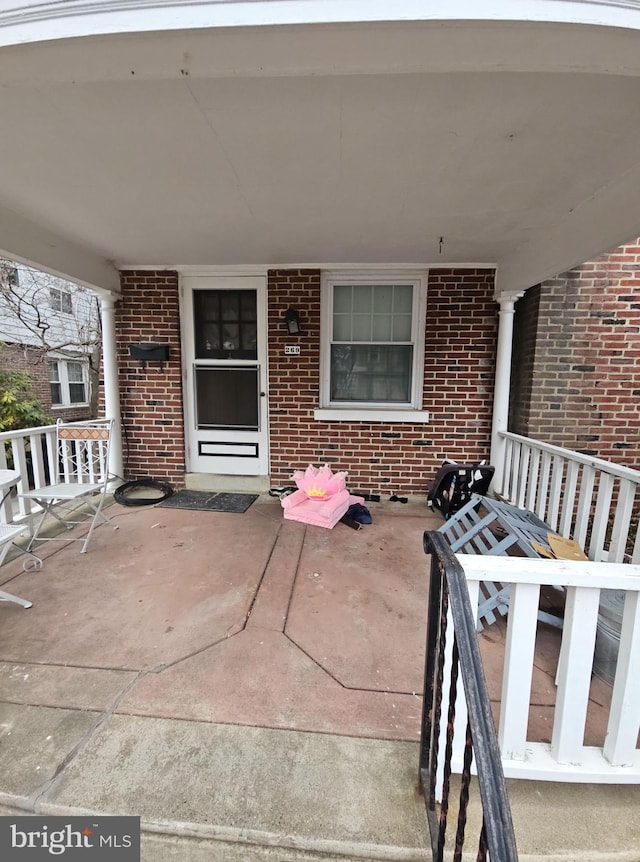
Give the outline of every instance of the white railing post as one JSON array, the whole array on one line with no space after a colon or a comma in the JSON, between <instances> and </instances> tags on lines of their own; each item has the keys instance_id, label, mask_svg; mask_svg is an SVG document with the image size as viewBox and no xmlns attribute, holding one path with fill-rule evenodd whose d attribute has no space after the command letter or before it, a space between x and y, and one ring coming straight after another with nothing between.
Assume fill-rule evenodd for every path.
<instances>
[{"instance_id":1,"label":"white railing post","mask_svg":"<svg viewBox=\"0 0 640 862\"><path fill-rule=\"evenodd\" d=\"M504 469L505 447L504 440L500 433L506 431L508 427L509 397L510 384L515 303L522 293L512 295L502 295L498 297L499 309L498 334L496 352L496 366L494 388L491 451L490 459L495 468L494 481L494 487L501 492L504 476Z\"/></svg>"},{"instance_id":2,"label":"white railing post","mask_svg":"<svg viewBox=\"0 0 640 862\"><path fill-rule=\"evenodd\" d=\"M554 759L561 764L579 764L582 760L583 741L595 644L599 596L600 590L570 587L567 592L562 639L563 643L557 677L557 691L551 749Z\"/></svg>"},{"instance_id":3,"label":"white railing post","mask_svg":"<svg viewBox=\"0 0 640 862\"><path fill-rule=\"evenodd\" d=\"M640 677L640 594L627 592L625 601L614 685L607 732L603 749L605 756L613 766L629 766L633 764L636 753L636 747L640 725L640 687L637 682Z\"/></svg>"},{"instance_id":4,"label":"white railing post","mask_svg":"<svg viewBox=\"0 0 640 862\"><path fill-rule=\"evenodd\" d=\"M514 760L524 760L526 755L526 742L536 637L536 614L531 612L531 608L538 609L540 586L536 584L514 584L510 594L504 670L503 674L501 704L502 704L498 735L500 748L504 757Z\"/></svg>"}]
</instances>

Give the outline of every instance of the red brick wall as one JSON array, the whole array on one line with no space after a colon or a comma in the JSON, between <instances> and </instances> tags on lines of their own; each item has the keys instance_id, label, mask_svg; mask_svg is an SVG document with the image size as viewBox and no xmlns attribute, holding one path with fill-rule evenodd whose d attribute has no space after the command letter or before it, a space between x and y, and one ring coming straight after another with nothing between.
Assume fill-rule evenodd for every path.
<instances>
[{"instance_id":1,"label":"red brick wall","mask_svg":"<svg viewBox=\"0 0 640 862\"><path fill-rule=\"evenodd\" d=\"M116 331L123 428L123 454L126 479L149 477L169 481L177 487L184 487L185 454L181 361L178 279L176 272L122 271L121 276L122 299L116 304ZM170 357L161 370L159 363L149 363L144 369L141 362L130 357L129 346L137 343L160 343L169 345Z\"/></svg>"},{"instance_id":2,"label":"red brick wall","mask_svg":"<svg viewBox=\"0 0 640 862\"><path fill-rule=\"evenodd\" d=\"M509 409L509 430L528 437L530 429L530 413L532 405L534 362L535 364L540 298L540 285L526 291L523 297L516 303L511 370L511 393Z\"/></svg>"},{"instance_id":3,"label":"red brick wall","mask_svg":"<svg viewBox=\"0 0 640 862\"><path fill-rule=\"evenodd\" d=\"M487 458L489 453L497 307L493 300L493 271L431 270L428 286L423 408L432 414L429 424L317 422L312 418L319 401L320 309L320 272L315 270L269 272L268 297L269 361L269 401L272 484L288 484L294 471L310 464L330 463L334 470L348 470L350 488L381 494L423 494L444 456L463 461ZM178 290L177 273L140 271L121 273L122 298L116 305L117 344L124 432L123 437L126 479L150 476L183 485L185 466ZM155 363L144 368L129 356L129 345L137 343L169 343L171 356L162 373ZM289 304L299 308L304 336L289 337L282 318ZM293 342L301 345L301 356L284 356L284 344Z\"/></svg>"},{"instance_id":4,"label":"red brick wall","mask_svg":"<svg viewBox=\"0 0 640 862\"><path fill-rule=\"evenodd\" d=\"M329 463L334 470L348 470L350 489L383 494L424 494L444 456L462 461L489 458L497 315L497 304L493 301L494 271L454 270L431 270L428 282L423 409L431 413L429 424L320 422L313 419L313 410L319 405L320 309L320 270L286 270L270 272L268 284L271 470L272 484L289 484L293 472L310 464ZM288 336L282 317L290 304L301 312L303 337ZM301 356L284 356L284 343L300 343Z\"/></svg>"},{"instance_id":5,"label":"red brick wall","mask_svg":"<svg viewBox=\"0 0 640 862\"><path fill-rule=\"evenodd\" d=\"M39 349L13 344L5 344L0 347L0 361L4 369L28 372L31 378L33 394L40 402L44 411L51 417L52 423L59 419L70 421L83 420L90 417L90 409L89 405L78 407L53 407L51 400L51 389L49 379L48 359L45 351Z\"/></svg>"},{"instance_id":6,"label":"red brick wall","mask_svg":"<svg viewBox=\"0 0 640 862\"><path fill-rule=\"evenodd\" d=\"M541 285L537 335L530 395L528 433L535 438L597 456L638 469L640 465L640 263L640 241L636 241L562 275ZM520 300L516 305L520 315Z\"/></svg>"}]
</instances>

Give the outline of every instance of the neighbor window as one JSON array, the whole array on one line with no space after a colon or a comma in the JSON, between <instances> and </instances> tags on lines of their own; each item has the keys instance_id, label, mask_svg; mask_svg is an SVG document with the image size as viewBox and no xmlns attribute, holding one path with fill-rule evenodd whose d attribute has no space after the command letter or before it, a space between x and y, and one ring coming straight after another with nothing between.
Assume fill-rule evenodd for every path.
<instances>
[{"instance_id":1,"label":"neighbor window","mask_svg":"<svg viewBox=\"0 0 640 862\"><path fill-rule=\"evenodd\" d=\"M51 391L52 406L73 406L87 403L87 381L88 377L86 364L78 361L53 360L49 362L49 376Z\"/></svg>"},{"instance_id":2,"label":"neighbor window","mask_svg":"<svg viewBox=\"0 0 640 862\"><path fill-rule=\"evenodd\" d=\"M19 287L19 276L17 268L7 264L3 264L3 270L2 275L7 286L12 287Z\"/></svg>"},{"instance_id":3,"label":"neighbor window","mask_svg":"<svg viewBox=\"0 0 640 862\"><path fill-rule=\"evenodd\" d=\"M50 307L55 311L68 314L72 314L72 298L70 292L54 288L50 288L49 292L50 302Z\"/></svg>"},{"instance_id":4,"label":"neighbor window","mask_svg":"<svg viewBox=\"0 0 640 862\"><path fill-rule=\"evenodd\" d=\"M340 409L387 410L420 409L424 358L424 306L425 278L417 273L408 275L376 273L374 277L367 274L325 275L323 289L323 407Z\"/></svg>"}]
</instances>

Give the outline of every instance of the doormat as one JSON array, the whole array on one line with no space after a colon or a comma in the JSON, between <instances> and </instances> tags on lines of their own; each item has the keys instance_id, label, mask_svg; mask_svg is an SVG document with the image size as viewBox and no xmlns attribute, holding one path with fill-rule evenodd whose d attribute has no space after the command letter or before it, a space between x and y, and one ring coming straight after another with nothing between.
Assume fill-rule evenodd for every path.
<instances>
[{"instance_id":1,"label":"doormat","mask_svg":"<svg viewBox=\"0 0 640 862\"><path fill-rule=\"evenodd\" d=\"M180 490L167 499L157 504L157 507L162 507L195 510L200 510L233 513L244 513L258 497L258 494L229 493L217 492L219 493L185 490Z\"/></svg>"}]
</instances>

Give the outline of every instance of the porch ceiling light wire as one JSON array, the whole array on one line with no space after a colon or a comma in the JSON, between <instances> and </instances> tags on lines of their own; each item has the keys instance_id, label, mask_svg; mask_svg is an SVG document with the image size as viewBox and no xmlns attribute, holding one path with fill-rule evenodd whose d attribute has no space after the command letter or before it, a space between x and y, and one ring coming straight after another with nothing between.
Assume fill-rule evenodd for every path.
<instances>
[{"instance_id":1,"label":"porch ceiling light wire","mask_svg":"<svg viewBox=\"0 0 640 862\"><path fill-rule=\"evenodd\" d=\"M156 504L162 502L172 496L174 492L172 486L168 483L150 478L144 478L126 482L114 491L114 500L121 505L132 507L150 505ZM152 496L146 496L135 493L146 488L153 489L157 492Z\"/></svg>"}]
</instances>

